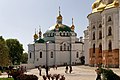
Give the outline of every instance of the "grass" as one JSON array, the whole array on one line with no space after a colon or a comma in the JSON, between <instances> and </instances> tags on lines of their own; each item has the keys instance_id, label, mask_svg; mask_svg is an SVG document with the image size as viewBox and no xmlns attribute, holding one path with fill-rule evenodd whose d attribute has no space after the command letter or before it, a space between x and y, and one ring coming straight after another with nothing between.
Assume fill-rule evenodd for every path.
<instances>
[{"instance_id":1,"label":"grass","mask_svg":"<svg viewBox=\"0 0 120 80\"><path fill-rule=\"evenodd\" d=\"M15 80L12 78L0 78L0 80Z\"/></svg>"}]
</instances>

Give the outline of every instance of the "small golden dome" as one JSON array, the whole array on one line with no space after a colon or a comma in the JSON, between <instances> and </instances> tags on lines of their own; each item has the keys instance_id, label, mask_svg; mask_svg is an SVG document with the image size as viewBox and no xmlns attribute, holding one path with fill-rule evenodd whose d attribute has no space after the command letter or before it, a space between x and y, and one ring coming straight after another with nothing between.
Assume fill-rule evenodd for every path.
<instances>
[{"instance_id":1,"label":"small golden dome","mask_svg":"<svg viewBox=\"0 0 120 80\"><path fill-rule=\"evenodd\" d=\"M72 24L71 29L74 30L75 26L73 25Z\"/></svg>"},{"instance_id":2,"label":"small golden dome","mask_svg":"<svg viewBox=\"0 0 120 80\"><path fill-rule=\"evenodd\" d=\"M55 28L58 29L59 27L58 23L57 25L56 23Z\"/></svg>"},{"instance_id":3,"label":"small golden dome","mask_svg":"<svg viewBox=\"0 0 120 80\"><path fill-rule=\"evenodd\" d=\"M60 13L59 16L58 15L57 19L62 19L62 15Z\"/></svg>"},{"instance_id":4,"label":"small golden dome","mask_svg":"<svg viewBox=\"0 0 120 80\"><path fill-rule=\"evenodd\" d=\"M38 39L38 35L35 33L34 35L34 39Z\"/></svg>"},{"instance_id":5,"label":"small golden dome","mask_svg":"<svg viewBox=\"0 0 120 80\"><path fill-rule=\"evenodd\" d=\"M74 31L75 27L73 21L73 17L72 19L72 23L71 30Z\"/></svg>"}]
</instances>

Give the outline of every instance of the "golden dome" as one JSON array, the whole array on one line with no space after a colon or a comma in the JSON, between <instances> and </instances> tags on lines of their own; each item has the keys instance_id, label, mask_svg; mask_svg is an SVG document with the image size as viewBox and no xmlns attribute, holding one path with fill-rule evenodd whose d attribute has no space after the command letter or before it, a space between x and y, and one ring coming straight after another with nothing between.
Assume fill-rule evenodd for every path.
<instances>
[{"instance_id":1,"label":"golden dome","mask_svg":"<svg viewBox=\"0 0 120 80\"><path fill-rule=\"evenodd\" d=\"M101 0L96 0L92 5L92 9L93 9L97 8Z\"/></svg>"},{"instance_id":2,"label":"golden dome","mask_svg":"<svg viewBox=\"0 0 120 80\"><path fill-rule=\"evenodd\" d=\"M62 19L62 15L60 13L59 16L58 15L57 19Z\"/></svg>"},{"instance_id":3,"label":"golden dome","mask_svg":"<svg viewBox=\"0 0 120 80\"><path fill-rule=\"evenodd\" d=\"M106 9L111 8L118 7L119 5L119 1L118 0L114 0L113 2L108 4L101 0L96 0L92 5L92 13L99 12L100 12Z\"/></svg>"},{"instance_id":4,"label":"golden dome","mask_svg":"<svg viewBox=\"0 0 120 80\"><path fill-rule=\"evenodd\" d=\"M75 27L73 23L73 17L72 19L72 23L71 30L74 31Z\"/></svg>"},{"instance_id":5,"label":"golden dome","mask_svg":"<svg viewBox=\"0 0 120 80\"><path fill-rule=\"evenodd\" d=\"M34 35L34 39L38 39L38 35L35 33Z\"/></svg>"},{"instance_id":6,"label":"golden dome","mask_svg":"<svg viewBox=\"0 0 120 80\"><path fill-rule=\"evenodd\" d=\"M58 23L57 25L56 23L55 28L58 29L59 27Z\"/></svg>"},{"instance_id":7,"label":"golden dome","mask_svg":"<svg viewBox=\"0 0 120 80\"><path fill-rule=\"evenodd\" d=\"M107 9L117 7L119 6L119 1L118 0L114 0L114 2L110 4L109 4L104 8Z\"/></svg>"}]
</instances>

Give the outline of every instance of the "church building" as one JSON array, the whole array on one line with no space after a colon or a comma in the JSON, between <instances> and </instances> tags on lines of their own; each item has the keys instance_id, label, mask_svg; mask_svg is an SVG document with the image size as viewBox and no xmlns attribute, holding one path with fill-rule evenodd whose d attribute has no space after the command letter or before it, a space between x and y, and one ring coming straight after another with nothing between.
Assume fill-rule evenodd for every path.
<instances>
[{"instance_id":1,"label":"church building","mask_svg":"<svg viewBox=\"0 0 120 80\"><path fill-rule=\"evenodd\" d=\"M119 67L120 61L120 30L120 18L119 1L117 0L95 0L95 1L92 5L92 11L87 17L89 21L89 25L87 29L84 33L86 37L85 38L86 42L85 40L86 49L88 49L88 54L87 56L89 57L87 61L89 61L88 65L89 64L91 66L96 66L100 64L105 67Z\"/></svg>"},{"instance_id":2,"label":"church building","mask_svg":"<svg viewBox=\"0 0 120 80\"><path fill-rule=\"evenodd\" d=\"M75 26L73 22L73 17L72 20L72 25L70 26L68 26L62 23L63 19L63 18L60 12L60 7L59 9L59 15L57 16L57 20L55 24L56 25L54 25L47 30L43 35L43 38L42 36L42 32L43 31L39 30L39 33L36 33L35 31L34 38L34 42L33 44L29 44L28 47L28 64L33 64L35 66L40 66L38 65L45 66L50 66L57 65L59 66L68 64L66 65L72 65L79 64L81 63L80 58L82 55L83 57L83 43L82 39L77 38L77 33L75 31Z\"/></svg>"}]
</instances>

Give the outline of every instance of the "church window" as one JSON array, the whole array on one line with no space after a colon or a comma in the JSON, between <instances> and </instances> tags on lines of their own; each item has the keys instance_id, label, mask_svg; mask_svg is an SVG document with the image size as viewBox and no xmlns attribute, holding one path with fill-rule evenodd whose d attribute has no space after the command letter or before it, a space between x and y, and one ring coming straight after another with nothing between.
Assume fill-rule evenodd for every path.
<instances>
[{"instance_id":1,"label":"church window","mask_svg":"<svg viewBox=\"0 0 120 80\"><path fill-rule=\"evenodd\" d=\"M62 51L62 46L60 46L60 51Z\"/></svg>"},{"instance_id":2,"label":"church window","mask_svg":"<svg viewBox=\"0 0 120 80\"><path fill-rule=\"evenodd\" d=\"M30 57L31 59L32 55L30 52Z\"/></svg>"},{"instance_id":3,"label":"church window","mask_svg":"<svg viewBox=\"0 0 120 80\"><path fill-rule=\"evenodd\" d=\"M53 52L51 52L51 58L53 58Z\"/></svg>"},{"instance_id":4,"label":"church window","mask_svg":"<svg viewBox=\"0 0 120 80\"><path fill-rule=\"evenodd\" d=\"M95 53L95 44L93 44L93 53Z\"/></svg>"},{"instance_id":5,"label":"church window","mask_svg":"<svg viewBox=\"0 0 120 80\"><path fill-rule=\"evenodd\" d=\"M94 29L95 29L95 26L91 27Z\"/></svg>"},{"instance_id":6,"label":"church window","mask_svg":"<svg viewBox=\"0 0 120 80\"><path fill-rule=\"evenodd\" d=\"M67 35L68 36L69 36L68 32Z\"/></svg>"},{"instance_id":7,"label":"church window","mask_svg":"<svg viewBox=\"0 0 120 80\"><path fill-rule=\"evenodd\" d=\"M70 49L68 45L67 48L68 52Z\"/></svg>"},{"instance_id":8,"label":"church window","mask_svg":"<svg viewBox=\"0 0 120 80\"><path fill-rule=\"evenodd\" d=\"M102 53L102 44L100 42L99 47L99 53Z\"/></svg>"},{"instance_id":9,"label":"church window","mask_svg":"<svg viewBox=\"0 0 120 80\"><path fill-rule=\"evenodd\" d=\"M99 39L102 39L102 31L99 31Z\"/></svg>"},{"instance_id":10,"label":"church window","mask_svg":"<svg viewBox=\"0 0 120 80\"><path fill-rule=\"evenodd\" d=\"M111 40L109 40L108 47L108 51L111 52L112 50L112 44Z\"/></svg>"},{"instance_id":11,"label":"church window","mask_svg":"<svg viewBox=\"0 0 120 80\"><path fill-rule=\"evenodd\" d=\"M66 44L64 44L64 51L66 51Z\"/></svg>"},{"instance_id":12,"label":"church window","mask_svg":"<svg viewBox=\"0 0 120 80\"><path fill-rule=\"evenodd\" d=\"M65 36L65 33L63 33L63 36Z\"/></svg>"},{"instance_id":13,"label":"church window","mask_svg":"<svg viewBox=\"0 0 120 80\"><path fill-rule=\"evenodd\" d=\"M76 58L79 58L79 52L76 53Z\"/></svg>"},{"instance_id":14,"label":"church window","mask_svg":"<svg viewBox=\"0 0 120 80\"><path fill-rule=\"evenodd\" d=\"M102 28L102 25L100 23L99 28Z\"/></svg>"},{"instance_id":15,"label":"church window","mask_svg":"<svg viewBox=\"0 0 120 80\"><path fill-rule=\"evenodd\" d=\"M40 58L42 58L42 52L40 52Z\"/></svg>"},{"instance_id":16,"label":"church window","mask_svg":"<svg viewBox=\"0 0 120 80\"><path fill-rule=\"evenodd\" d=\"M93 40L95 40L95 32L93 32Z\"/></svg>"},{"instance_id":17,"label":"church window","mask_svg":"<svg viewBox=\"0 0 120 80\"><path fill-rule=\"evenodd\" d=\"M108 20L108 22L112 21L111 17L109 15Z\"/></svg>"},{"instance_id":18,"label":"church window","mask_svg":"<svg viewBox=\"0 0 120 80\"><path fill-rule=\"evenodd\" d=\"M112 30L110 26L108 29L108 36L112 35Z\"/></svg>"}]
</instances>

